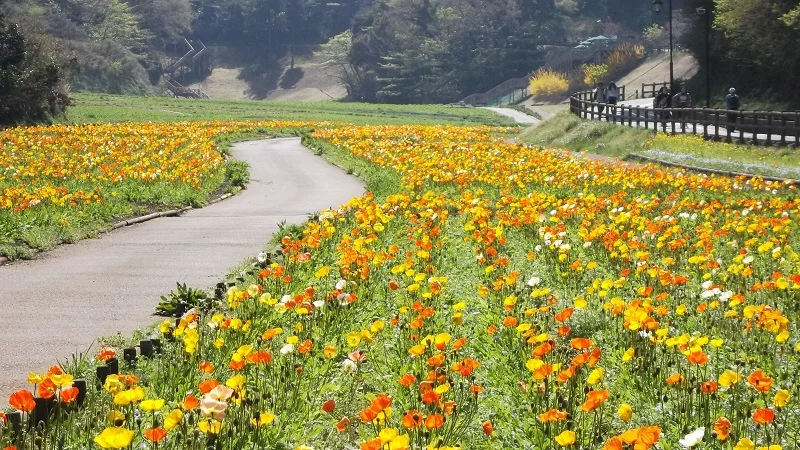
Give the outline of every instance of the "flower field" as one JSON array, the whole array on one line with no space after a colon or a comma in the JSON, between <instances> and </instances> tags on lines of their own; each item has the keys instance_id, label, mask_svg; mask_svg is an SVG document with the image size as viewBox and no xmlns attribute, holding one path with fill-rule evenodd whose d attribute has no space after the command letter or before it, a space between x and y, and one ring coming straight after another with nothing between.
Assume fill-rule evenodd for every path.
<instances>
[{"instance_id":1,"label":"flower field","mask_svg":"<svg viewBox=\"0 0 800 450\"><path fill-rule=\"evenodd\" d=\"M800 259L795 222L800 206L795 187L759 181L700 176L650 167L631 167L512 144L493 136L499 129L480 127L367 126L317 128L306 142L335 159L361 159L364 177L374 192L314 217L302 228L283 235L278 252L264 253L219 298L216 307L192 309L154 329L155 353L126 363L122 348L103 348L94 358L30 376L31 389L13 393L0 448L339 449L385 450L514 449L699 449L774 450L794 448L800 436L796 371L800 368L797 324L800 299ZM24 423L31 418L50 422L31 429ZM139 349L148 355L152 340ZM207 133L224 132L210 125Z\"/></svg>"},{"instance_id":2,"label":"flower field","mask_svg":"<svg viewBox=\"0 0 800 450\"><path fill-rule=\"evenodd\" d=\"M22 244L32 248L47 248L61 241L76 239L80 234L100 229L113 219L132 215L141 209L203 203L207 195L223 182L224 159L213 140L219 135L259 130L275 132L286 129L301 129L309 125L301 122L228 123L212 122L167 124L109 124L99 125L32 127L11 129L0 132L0 256L3 252L2 246Z\"/></svg>"}]
</instances>

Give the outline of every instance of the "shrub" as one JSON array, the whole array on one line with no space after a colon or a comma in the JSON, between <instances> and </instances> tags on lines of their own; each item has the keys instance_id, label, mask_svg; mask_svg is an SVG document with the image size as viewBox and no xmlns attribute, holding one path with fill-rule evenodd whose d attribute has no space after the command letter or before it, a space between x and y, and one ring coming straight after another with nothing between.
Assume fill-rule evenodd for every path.
<instances>
[{"instance_id":1,"label":"shrub","mask_svg":"<svg viewBox=\"0 0 800 450\"><path fill-rule=\"evenodd\" d=\"M584 78L584 83L589 86L595 86L599 82L603 80L607 77L608 73L608 65L604 64L586 64L583 66Z\"/></svg>"},{"instance_id":2,"label":"shrub","mask_svg":"<svg viewBox=\"0 0 800 450\"><path fill-rule=\"evenodd\" d=\"M531 95L538 99L544 99L557 97L566 94L569 89L569 81L566 75L555 71L551 69L547 68L538 70L530 79L529 87Z\"/></svg>"},{"instance_id":3,"label":"shrub","mask_svg":"<svg viewBox=\"0 0 800 450\"><path fill-rule=\"evenodd\" d=\"M226 163L226 179L230 184L230 185L244 189L249 180L249 166L245 161L233 160Z\"/></svg>"},{"instance_id":4,"label":"shrub","mask_svg":"<svg viewBox=\"0 0 800 450\"><path fill-rule=\"evenodd\" d=\"M645 51L643 46L630 43L623 43L607 58L606 63L608 67L608 73L614 75L626 70L633 68L644 56Z\"/></svg>"}]
</instances>

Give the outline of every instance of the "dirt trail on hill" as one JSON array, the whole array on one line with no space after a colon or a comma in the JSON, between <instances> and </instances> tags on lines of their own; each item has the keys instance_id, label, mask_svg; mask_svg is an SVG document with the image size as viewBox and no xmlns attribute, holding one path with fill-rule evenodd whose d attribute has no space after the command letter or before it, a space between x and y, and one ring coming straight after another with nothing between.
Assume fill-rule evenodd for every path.
<instances>
[{"instance_id":1,"label":"dirt trail on hill","mask_svg":"<svg viewBox=\"0 0 800 450\"><path fill-rule=\"evenodd\" d=\"M160 319L152 314L160 296L176 288L176 282L185 282L192 288L210 288L246 258L255 256L263 249L280 222L303 223L309 213L340 205L363 193L363 184L302 146L298 138L239 143L232 147L234 157L249 162L251 176L248 189L225 201L172 218L161 218L138 225L122 228L97 239L89 239L45 253L38 259L0 267L0 304L3 312L0 321L3 337L0 341L0 405L5 405L11 392L25 387L28 371L44 371L58 360L66 361L70 354L86 350L97 337L129 333Z\"/></svg>"}]
</instances>

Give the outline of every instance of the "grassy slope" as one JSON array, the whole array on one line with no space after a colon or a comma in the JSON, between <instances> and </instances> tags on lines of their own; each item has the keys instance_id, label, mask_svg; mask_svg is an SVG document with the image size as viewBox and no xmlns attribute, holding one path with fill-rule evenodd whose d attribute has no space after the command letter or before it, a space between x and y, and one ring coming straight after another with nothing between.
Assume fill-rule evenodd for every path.
<instances>
[{"instance_id":1,"label":"grassy slope","mask_svg":"<svg viewBox=\"0 0 800 450\"><path fill-rule=\"evenodd\" d=\"M711 142L688 136L668 136L650 131L580 119L568 112L564 112L541 124L523 131L520 136L521 141L531 144L562 147L575 151L592 153L623 158L632 153L672 162L701 167L779 177L800 178L800 153L795 149L787 148L745 146Z\"/></svg>"},{"instance_id":2,"label":"grassy slope","mask_svg":"<svg viewBox=\"0 0 800 450\"><path fill-rule=\"evenodd\" d=\"M452 107L440 105L383 105L356 103L330 102L225 101L221 100L198 100L177 98L120 96L96 94L74 94L75 104L69 111L64 121L68 123L84 123L134 121L154 121L158 122L218 120L222 121L281 120L333 121L357 124L469 124L513 125L512 121L492 112L481 109Z\"/></svg>"}]
</instances>

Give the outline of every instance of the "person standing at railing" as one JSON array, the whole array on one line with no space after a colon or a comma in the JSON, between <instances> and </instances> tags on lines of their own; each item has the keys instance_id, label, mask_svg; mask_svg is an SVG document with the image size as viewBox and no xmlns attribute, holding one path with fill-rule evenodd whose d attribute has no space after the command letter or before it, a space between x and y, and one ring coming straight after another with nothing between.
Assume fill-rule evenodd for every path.
<instances>
[{"instance_id":1,"label":"person standing at railing","mask_svg":"<svg viewBox=\"0 0 800 450\"><path fill-rule=\"evenodd\" d=\"M654 99L653 105L654 109L658 109L667 108L669 104L670 95L666 87L661 87ZM662 120L666 120L670 114L666 111L662 111L657 114Z\"/></svg>"},{"instance_id":2,"label":"person standing at railing","mask_svg":"<svg viewBox=\"0 0 800 450\"><path fill-rule=\"evenodd\" d=\"M605 103L607 103L607 90L602 82L598 82L596 87L593 91L593 98L594 102L600 104L597 105L598 113L602 114L605 108Z\"/></svg>"},{"instance_id":3,"label":"person standing at railing","mask_svg":"<svg viewBox=\"0 0 800 450\"><path fill-rule=\"evenodd\" d=\"M615 105L617 104L619 97L619 90L615 82L611 82L607 90L607 102L609 105L609 111L612 115L616 115L616 109Z\"/></svg>"},{"instance_id":4,"label":"person standing at railing","mask_svg":"<svg viewBox=\"0 0 800 450\"><path fill-rule=\"evenodd\" d=\"M681 86L681 90L679 93L672 97L671 104L671 108L689 108L692 106L692 102L690 94L687 91L685 86ZM675 117L679 120L684 117L684 113L680 111L675 111ZM683 122L682 124L682 130L683 128Z\"/></svg>"},{"instance_id":5,"label":"person standing at railing","mask_svg":"<svg viewBox=\"0 0 800 450\"><path fill-rule=\"evenodd\" d=\"M725 100L726 108L728 111L727 115L728 123L728 127L730 131L736 131L736 125L739 113L738 112L741 107L741 101L739 96L736 92L736 89L732 87L729 90L729 94L727 95Z\"/></svg>"}]
</instances>

